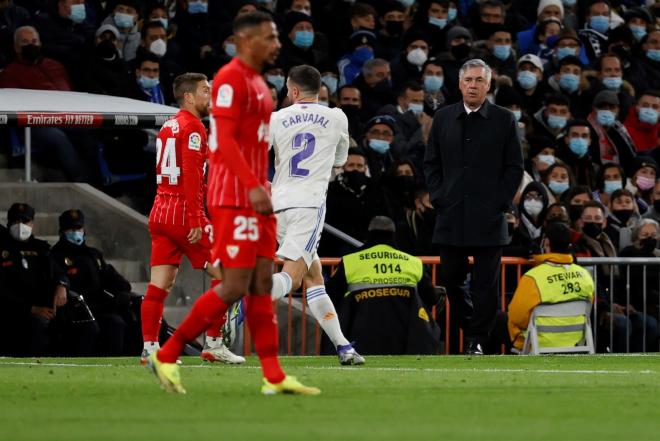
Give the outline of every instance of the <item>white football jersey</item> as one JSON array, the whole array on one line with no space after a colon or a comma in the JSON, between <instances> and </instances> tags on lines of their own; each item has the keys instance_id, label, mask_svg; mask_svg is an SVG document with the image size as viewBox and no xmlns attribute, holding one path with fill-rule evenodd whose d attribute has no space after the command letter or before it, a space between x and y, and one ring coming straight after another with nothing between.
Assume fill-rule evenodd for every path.
<instances>
[{"instance_id":1,"label":"white football jersey","mask_svg":"<svg viewBox=\"0 0 660 441\"><path fill-rule=\"evenodd\" d=\"M312 103L298 103L273 113L270 124L270 139L275 155L275 174L272 185L272 199L275 212L287 208L320 207L324 202L333 166L341 166L346 162L349 145L348 120L342 110Z\"/></svg>"}]
</instances>

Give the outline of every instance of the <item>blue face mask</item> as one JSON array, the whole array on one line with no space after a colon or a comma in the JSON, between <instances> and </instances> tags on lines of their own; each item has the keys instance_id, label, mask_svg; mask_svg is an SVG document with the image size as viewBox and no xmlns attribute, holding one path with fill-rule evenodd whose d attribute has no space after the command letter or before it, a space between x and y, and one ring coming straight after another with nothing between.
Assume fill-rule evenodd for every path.
<instances>
[{"instance_id":1,"label":"blue face mask","mask_svg":"<svg viewBox=\"0 0 660 441\"><path fill-rule=\"evenodd\" d=\"M452 7L448 8L448 21L452 21L456 19L457 15L457 9Z\"/></svg>"},{"instance_id":2,"label":"blue face mask","mask_svg":"<svg viewBox=\"0 0 660 441\"><path fill-rule=\"evenodd\" d=\"M155 22L157 21L161 23L165 29L166 30L168 30L168 27L169 23L167 18L164 18L161 17L150 20L153 22Z\"/></svg>"},{"instance_id":3,"label":"blue face mask","mask_svg":"<svg viewBox=\"0 0 660 441\"><path fill-rule=\"evenodd\" d=\"M569 142L569 147L572 152L581 159L588 151L589 144L587 140L582 138L571 138Z\"/></svg>"},{"instance_id":4,"label":"blue face mask","mask_svg":"<svg viewBox=\"0 0 660 441\"><path fill-rule=\"evenodd\" d=\"M114 16L114 21L118 28L122 29L126 29L134 27L134 19L133 15L128 14L119 12L115 12L113 18Z\"/></svg>"},{"instance_id":5,"label":"blue face mask","mask_svg":"<svg viewBox=\"0 0 660 441\"><path fill-rule=\"evenodd\" d=\"M283 88L285 83L285 79L284 76L280 75L273 75L267 74L266 76L266 80L275 87L278 93L280 93Z\"/></svg>"},{"instance_id":6,"label":"blue face mask","mask_svg":"<svg viewBox=\"0 0 660 441\"><path fill-rule=\"evenodd\" d=\"M614 192L622 188L622 184L620 180L608 180L604 181L604 192L611 196Z\"/></svg>"},{"instance_id":7,"label":"blue face mask","mask_svg":"<svg viewBox=\"0 0 660 441\"><path fill-rule=\"evenodd\" d=\"M204 14L208 13L208 3L205 3L201 1L189 1L188 6L188 13L191 14Z\"/></svg>"},{"instance_id":8,"label":"blue face mask","mask_svg":"<svg viewBox=\"0 0 660 441\"><path fill-rule=\"evenodd\" d=\"M660 61L660 50L656 49L650 49L646 51L646 56L651 60L656 62Z\"/></svg>"},{"instance_id":9,"label":"blue face mask","mask_svg":"<svg viewBox=\"0 0 660 441\"><path fill-rule=\"evenodd\" d=\"M225 46L225 51L227 55L231 57L235 57L237 53L237 51L236 44L232 43L227 43Z\"/></svg>"},{"instance_id":10,"label":"blue face mask","mask_svg":"<svg viewBox=\"0 0 660 441\"><path fill-rule=\"evenodd\" d=\"M605 127L613 126L616 120L616 116L613 111L607 110L598 110L597 113L597 119L598 123Z\"/></svg>"},{"instance_id":11,"label":"blue face mask","mask_svg":"<svg viewBox=\"0 0 660 441\"><path fill-rule=\"evenodd\" d=\"M573 93L578 89L580 80L578 76L574 74L562 74L560 77L559 84L561 88L565 91L569 93Z\"/></svg>"},{"instance_id":12,"label":"blue face mask","mask_svg":"<svg viewBox=\"0 0 660 441\"><path fill-rule=\"evenodd\" d=\"M559 47L556 52L558 60L560 60L566 57L567 56L576 56L577 54L577 49L570 47Z\"/></svg>"},{"instance_id":13,"label":"blue face mask","mask_svg":"<svg viewBox=\"0 0 660 441\"><path fill-rule=\"evenodd\" d=\"M308 31L296 31L294 35L293 44L297 47L303 49L308 49L313 45L314 41L314 32Z\"/></svg>"},{"instance_id":14,"label":"blue face mask","mask_svg":"<svg viewBox=\"0 0 660 441\"><path fill-rule=\"evenodd\" d=\"M594 30L602 34L607 33L610 24L610 20L609 16L596 15L591 17L589 21L589 26Z\"/></svg>"},{"instance_id":15,"label":"blue face mask","mask_svg":"<svg viewBox=\"0 0 660 441\"><path fill-rule=\"evenodd\" d=\"M509 58L509 57L511 53L511 45L494 45L493 50L493 55L499 59L503 61Z\"/></svg>"},{"instance_id":16,"label":"blue face mask","mask_svg":"<svg viewBox=\"0 0 660 441\"><path fill-rule=\"evenodd\" d=\"M330 94L334 94L336 92L338 84L338 79L335 77L331 75L326 75L321 77L321 81L327 86Z\"/></svg>"},{"instance_id":17,"label":"blue face mask","mask_svg":"<svg viewBox=\"0 0 660 441\"><path fill-rule=\"evenodd\" d=\"M606 77L602 79L602 83L604 87L610 90L619 90L622 84L622 78L620 77Z\"/></svg>"},{"instance_id":18,"label":"blue face mask","mask_svg":"<svg viewBox=\"0 0 660 441\"><path fill-rule=\"evenodd\" d=\"M429 23L441 29L445 28L447 24L448 20L449 19L442 19L435 17L429 17L428 20Z\"/></svg>"},{"instance_id":19,"label":"blue face mask","mask_svg":"<svg viewBox=\"0 0 660 441\"><path fill-rule=\"evenodd\" d=\"M548 186L552 192L556 195L560 195L562 194L569 189L570 186L568 182L567 182L550 181L548 185Z\"/></svg>"},{"instance_id":20,"label":"blue face mask","mask_svg":"<svg viewBox=\"0 0 660 441\"><path fill-rule=\"evenodd\" d=\"M562 0L563 5L569 7L570 7L574 6L577 2L577 0Z\"/></svg>"},{"instance_id":21,"label":"blue face mask","mask_svg":"<svg viewBox=\"0 0 660 441\"><path fill-rule=\"evenodd\" d=\"M434 93L439 91L442 87L444 83L444 77L441 77L433 75L429 75L424 78L424 88L427 92Z\"/></svg>"},{"instance_id":22,"label":"blue face mask","mask_svg":"<svg viewBox=\"0 0 660 441\"><path fill-rule=\"evenodd\" d=\"M71 9L70 13L69 18L73 23L78 24L84 21L86 17L86 13L85 4L77 4L71 5Z\"/></svg>"},{"instance_id":23,"label":"blue face mask","mask_svg":"<svg viewBox=\"0 0 660 441\"><path fill-rule=\"evenodd\" d=\"M385 154L389 151L390 147L390 143L388 141L376 139L371 139L369 142L369 147L376 152L380 154Z\"/></svg>"},{"instance_id":24,"label":"blue face mask","mask_svg":"<svg viewBox=\"0 0 660 441\"><path fill-rule=\"evenodd\" d=\"M407 8L413 5L415 1L416 0L399 0L399 1L403 6Z\"/></svg>"},{"instance_id":25,"label":"blue face mask","mask_svg":"<svg viewBox=\"0 0 660 441\"><path fill-rule=\"evenodd\" d=\"M512 111L516 119L516 121L520 121L522 114L521 110L514 110Z\"/></svg>"},{"instance_id":26,"label":"blue face mask","mask_svg":"<svg viewBox=\"0 0 660 441\"><path fill-rule=\"evenodd\" d=\"M65 239L71 243L79 246L83 244L85 235L83 230L73 230L71 231L65 231L64 234Z\"/></svg>"},{"instance_id":27,"label":"blue face mask","mask_svg":"<svg viewBox=\"0 0 660 441\"><path fill-rule=\"evenodd\" d=\"M567 122L567 118L565 117L558 116L554 115L549 115L547 119L548 125L551 128L556 130L559 129L563 129L565 126Z\"/></svg>"},{"instance_id":28,"label":"blue face mask","mask_svg":"<svg viewBox=\"0 0 660 441\"><path fill-rule=\"evenodd\" d=\"M138 82L140 86L144 89L150 89L155 87L159 85L159 77L151 78L142 75L138 77Z\"/></svg>"},{"instance_id":29,"label":"blue face mask","mask_svg":"<svg viewBox=\"0 0 660 441\"><path fill-rule=\"evenodd\" d=\"M365 62L374 58L374 55L372 49L368 47L364 47L357 49L353 52L351 56L351 60L354 64L361 65L365 63Z\"/></svg>"},{"instance_id":30,"label":"blue face mask","mask_svg":"<svg viewBox=\"0 0 660 441\"><path fill-rule=\"evenodd\" d=\"M538 81L536 74L529 71L522 71L518 73L517 80L521 87L526 90L529 90L533 88L537 85Z\"/></svg>"},{"instance_id":31,"label":"blue face mask","mask_svg":"<svg viewBox=\"0 0 660 441\"><path fill-rule=\"evenodd\" d=\"M412 113L416 115L420 115L423 111L423 104L414 103L410 103L408 106L408 110L412 112Z\"/></svg>"},{"instance_id":32,"label":"blue face mask","mask_svg":"<svg viewBox=\"0 0 660 441\"><path fill-rule=\"evenodd\" d=\"M646 27L644 26L633 25L629 25L629 27L634 37L637 41L640 41L646 36L647 32Z\"/></svg>"},{"instance_id":33,"label":"blue face mask","mask_svg":"<svg viewBox=\"0 0 660 441\"><path fill-rule=\"evenodd\" d=\"M643 107L639 109L638 115L641 122L653 125L657 124L659 115L658 111L652 108Z\"/></svg>"}]
</instances>

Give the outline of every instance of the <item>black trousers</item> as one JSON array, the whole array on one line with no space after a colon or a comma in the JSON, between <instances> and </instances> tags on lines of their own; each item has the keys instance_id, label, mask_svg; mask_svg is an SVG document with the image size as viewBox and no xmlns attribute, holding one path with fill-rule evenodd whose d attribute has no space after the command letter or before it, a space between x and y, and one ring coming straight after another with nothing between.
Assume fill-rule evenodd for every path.
<instances>
[{"instance_id":1,"label":"black trousers","mask_svg":"<svg viewBox=\"0 0 660 441\"><path fill-rule=\"evenodd\" d=\"M458 325L462 328L466 337L474 338L483 344L487 341L495 320L499 295L500 270L502 251L502 247L458 247L440 246L439 253L441 259L440 272L440 282L446 288L451 310L452 334L452 340L457 337ZM470 272L469 256L473 256L474 260L470 280L466 282L467 277ZM452 345L451 351L456 352L456 348Z\"/></svg>"}]
</instances>

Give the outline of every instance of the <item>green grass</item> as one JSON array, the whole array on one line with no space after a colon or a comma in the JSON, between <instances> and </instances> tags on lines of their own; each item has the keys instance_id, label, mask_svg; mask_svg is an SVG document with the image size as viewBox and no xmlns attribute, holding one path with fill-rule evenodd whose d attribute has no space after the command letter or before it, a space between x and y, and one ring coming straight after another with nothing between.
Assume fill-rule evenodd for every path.
<instances>
[{"instance_id":1,"label":"green grass","mask_svg":"<svg viewBox=\"0 0 660 441\"><path fill-rule=\"evenodd\" d=\"M185 358L182 374L188 395L168 395L159 388L154 377L132 359L39 359L0 359L0 440L159 440L306 440L510 440L599 440L633 441L660 440L660 356L495 357L368 357L366 367L340 368L334 357L302 357L282 358L286 371L323 390L319 397L279 396L264 397L258 394L261 376L256 358L250 358L244 367L202 365L196 358ZM56 362L78 364L85 366L55 366Z\"/></svg>"}]
</instances>

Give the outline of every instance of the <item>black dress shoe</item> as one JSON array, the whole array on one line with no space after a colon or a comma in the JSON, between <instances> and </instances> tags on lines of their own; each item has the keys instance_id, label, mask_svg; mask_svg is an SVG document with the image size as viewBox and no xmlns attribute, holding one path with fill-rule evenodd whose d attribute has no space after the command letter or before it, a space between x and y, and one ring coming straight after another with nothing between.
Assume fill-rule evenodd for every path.
<instances>
[{"instance_id":1,"label":"black dress shoe","mask_svg":"<svg viewBox=\"0 0 660 441\"><path fill-rule=\"evenodd\" d=\"M483 351L481 346L476 339L466 339L465 343L464 352L465 355L483 355Z\"/></svg>"}]
</instances>

